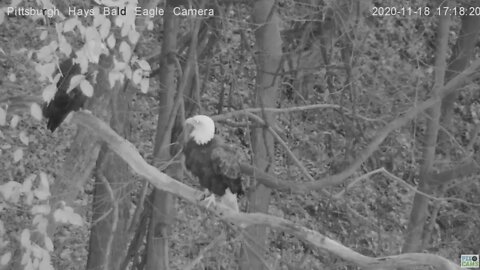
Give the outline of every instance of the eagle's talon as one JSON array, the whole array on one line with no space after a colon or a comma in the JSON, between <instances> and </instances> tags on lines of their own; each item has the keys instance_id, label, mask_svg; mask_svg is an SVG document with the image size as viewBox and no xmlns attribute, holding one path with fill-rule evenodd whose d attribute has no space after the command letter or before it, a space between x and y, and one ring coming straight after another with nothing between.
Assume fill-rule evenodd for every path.
<instances>
[{"instance_id":1,"label":"eagle's talon","mask_svg":"<svg viewBox=\"0 0 480 270\"><path fill-rule=\"evenodd\" d=\"M200 191L197 197L198 201L202 201L206 199L207 197L211 195L211 193L207 190L205 190L201 192Z\"/></svg>"},{"instance_id":2,"label":"eagle's talon","mask_svg":"<svg viewBox=\"0 0 480 270\"><path fill-rule=\"evenodd\" d=\"M206 207L209 208L212 204L215 205L216 205L216 201L215 196L216 195L212 194L211 195L205 198L204 199L205 203L206 201Z\"/></svg>"},{"instance_id":3,"label":"eagle's talon","mask_svg":"<svg viewBox=\"0 0 480 270\"><path fill-rule=\"evenodd\" d=\"M243 191L239 158L235 150L224 143L220 137L215 135L215 123L211 118L205 115L197 115L185 120L185 132L188 136L183 152L185 156L184 163L185 168L194 176L198 179L201 187L210 191L214 191L214 195L210 195L210 193L202 194L203 196L198 199L205 202L207 208L216 203L215 195L223 197L225 195L222 189L228 189L227 198L220 199L235 211L239 211L237 196L243 195Z\"/></svg>"}]
</instances>

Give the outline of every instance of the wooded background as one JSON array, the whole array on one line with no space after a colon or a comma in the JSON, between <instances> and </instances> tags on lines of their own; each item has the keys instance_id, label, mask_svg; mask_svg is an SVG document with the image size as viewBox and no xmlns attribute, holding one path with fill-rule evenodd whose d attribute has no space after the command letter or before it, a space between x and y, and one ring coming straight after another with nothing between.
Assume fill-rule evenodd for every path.
<instances>
[{"instance_id":1,"label":"wooded background","mask_svg":"<svg viewBox=\"0 0 480 270\"><path fill-rule=\"evenodd\" d=\"M2 1L0 19L0 269L395 269L459 269L461 254L480 254L479 139L479 47L480 5L475 1L324 1L320 0L192 1L159 0L138 2L140 8L164 8L165 16L82 17L68 16L68 7L88 9L111 1ZM208 114L216 121L218 134L235 147L242 158L242 170L247 193L240 201L241 213L233 213L221 205L207 209L197 199L199 185L182 167L183 120L195 114ZM40 75L71 54L89 60L88 71L95 71L94 91L85 108L92 113L75 112L70 123L65 123L52 134L40 116L41 97L51 83ZM8 16L6 6L44 8L55 6L67 17ZM374 7L429 9L432 13L373 17ZM215 17L174 16L171 11L175 6L214 9ZM436 15L437 7L466 8L466 14ZM115 3L132 8L135 1L122 0ZM144 75L139 82L132 74L139 71Z\"/></svg>"}]
</instances>

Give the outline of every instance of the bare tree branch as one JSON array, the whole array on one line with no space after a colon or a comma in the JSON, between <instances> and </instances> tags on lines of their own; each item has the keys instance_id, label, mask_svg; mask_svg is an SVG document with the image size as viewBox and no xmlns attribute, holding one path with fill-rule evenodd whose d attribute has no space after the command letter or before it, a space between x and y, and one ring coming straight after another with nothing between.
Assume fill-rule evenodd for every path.
<instances>
[{"instance_id":1,"label":"bare tree branch","mask_svg":"<svg viewBox=\"0 0 480 270\"><path fill-rule=\"evenodd\" d=\"M369 157L377 150L380 145L391 132L401 127L422 112L440 102L444 96L457 90L463 85L475 77L479 75L477 71L480 67L480 60L476 60L471 65L471 66L452 79L444 86L438 89L438 95L430 98L414 107L405 113L403 116L392 121L379 131L371 143L360 153L355 161L343 171L337 174L318 180L306 183L290 185L286 183L277 183L281 187L295 191L303 192L307 190L318 190L326 187L343 183L348 177L352 176ZM240 111L236 111L217 117L211 117L215 120L222 120L228 116L241 115L245 115L249 116L254 114L248 112ZM265 180L272 180L265 177Z\"/></svg>"},{"instance_id":2,"label":"bare tree branch","mask_svg":"<svg viewBox=\"0 0 480 270\"><path fill-rule=\"evenodd\" d=\"M228 207L218 202L215 207L206 208L206 205L199 204L198 199L198 195L201 191L196 190L178 181L159 171L144 160L132 144L117 134L106 124L90 114L82 112L77 112L72 116L72 121L86 129L93 135L97 136L107 144L109 148L122 158L127 163L128 163L133 171L142 176L157 188L171 193L193 204L200 205L216 215L222 220L233 223L243 229L253 225L263 225L292 234L302 241L316 247L330 252L346 260L365 268L396 267L410 267L424 265L432 265L440 269L460 269L458 265L440 256L428 254L416 253L398 255L379 258L368 257L352 250L318 232L281 218L265 214L257 213L240 213L233 211Z\"/></svg>"},{"instance_id":3,"label":"bare tree branch","mask_svg":"<svg viewBox=\"0 0 480 270\"><path fill-rule=\"evenodd\" d=\"M339 105L333 104L312 104L314 105L297 106L293 107L279 108L265 108L263 109L265 112L276 113L285 113L305 111L309 110L324 109L333 109L342 110L352 115L354 114L348 109ZM212 118L217 121L228 119L234 116L246 115L249 113L256 113L261 112L263 108L249 108L230 112L219 115L213 116ZM371 122L376 121L385 121L380 119L374 119L359 115L360 114L356 113L355 117Z\"/></svg>"}]
</instances>

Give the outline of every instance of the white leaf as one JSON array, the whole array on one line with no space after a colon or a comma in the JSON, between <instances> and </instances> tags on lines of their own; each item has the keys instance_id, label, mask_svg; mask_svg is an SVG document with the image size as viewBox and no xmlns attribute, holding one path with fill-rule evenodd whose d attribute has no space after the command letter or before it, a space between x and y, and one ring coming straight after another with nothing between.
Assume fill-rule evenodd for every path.
<instances>
[{"instance_id":1,"label":"white leaf","mask_svg":"<svg viewBox=\"0 0 480 270\"><path fill-rule=\"evenodd\" d=\"M93 95L93 91L94 91L93 87L88 80L82 80L80 84L80 88L83 94L88 97L92 97Z\"/></svg>"},{"instance_id":2,"label":"white leaf","mask_svg":"<svg viewBox=\"0 0 480 270\"><path fill-rule=\"evenodd\" d=\"M73 31L75 27L75 26L79 24L79 22L78 18L74 17L74 18L69 19L64 23L64 27L63 31L66 32Z\"/></svg>"},{"instance_id":3,"label":"white leaf","mask_svg":"<svg viewBox=\"0 0 480 270\"><path fill-rule=\"evenodd\" d=\"M42 96L43 100L48 103L49 102L53 99L56 93L57 89L55 84L52 84L48 86L43 90Z\"/></svg>"},{"instance_id":4,"label":"white leaf","mask_svg":"<svg viewBox=\"0 0 480 270\"><path fill-rule=\"evenodd\" d=\"M14 115L11 120L10 122L10 126L13 128L16 128L21 118L19 117L21 116L15 115Z\"/></svg>"},{"instance_id":5,"label":"white leaf","mask_svg":"<svg viewBox=\"0 0 480 270\"><path fill-rule=\"evenodd\" d=\"M31 221L32 225L36 226L36 225L40 223L42 218L44 218L44 216L40 214L36 214ZM35 206L33 206L33 207L31 210L33 214L34 212L33 213Z\"/></svg>"},{"instance_id":6,"label":"white leaf","mask_svg":"<svg viewBox=\"0 0 480 270\"><path fill-rule=\"evenodd\" d=\"M52 77L56 69L56 64L54 63L50 63L46 64L43 65L39 64L38 63L35 67L35 69L40 75L40 80L45 80L45 78L49 79L50 82L53 81L53 77Z\"/></svg>"},{"instance_id":7,"label":"white leaf","mask_svg":"<svg viewBox=\"0 0 480 270\"><path fill-rule=\"evenodd\" d=\"M22 265L26 265L27 263L31 263L30 254L30 253L27 249L27 252L24 252L22 256L21 263Z\"/></svg>"},{"instance_id":8,"label":"white leaf","mask_svg":"<svg viewBox=\"0 0 480 270\"><path fill-rule=\"evenodd\" d=\"M73 208L65 206L64 209L57 209L54 213L54 218L56 222L67 223L74 225L81 226L83 223L81 216L73 212Z\"/></svg>"},{"instance_id":9,"label":"white leaf","mask_svg":"<svg viewBox=\"0 0 480 270\"><path fill-rule=\"evenodd\" d=\"M76 60L75 62L79 64L81 68L81 73L86 73L88 69L88 62L87 55L86 55L84 50L81 50L76 52L76 56L77 56L75 60Z\"/></svg>"},{"instance_id":10,"label":"white leaf","mask_svg":"<svg viewBox=\"0 0 480 270\"><path fill-rule=\"evenodd\" d=\"M132 71L130 67L130 66L127 65L123 72L124 75L129 79L131 79L132 75Z\"/></svg>"},{"instance_id":11,"label":"white leaf","mask_svg":"<svg viewBox=\"0 0 480 270\"><path fill-rule=\"evenodd\" d=\"M4 126L6 123L6 111L4 110L0 107L0 126Z\"/></svg>"},{"instance_id":12,"label":"white leaf","mask_svg":"<svg viewBox=\"0 0 480 270\"><path fill-rule=\"evenodd\" d=\"M53 77L53 81L52 79L51 83L56 85L59 81L60 79L63 75L60 73L59 73L54 76L56 77Z\"/></svg>"},{"instance_id":13,"label":"white leaf","mask_svg":"<svg viewBox=\"0 0 480 270\"><path fill-rule=\"evenodd\" d=\"M36 197L40 200L45 200L49 198L51 194L50 195L49 187L49 183L47 175L43 172L41 172L40 175L40 182L38 188L34 190L34 193Z\"/></svg>"},{"instance_id":14,"label":"white leaf","mask_svg":"<svg viewBox=\"0 0 480 270\"><path fill-rule=\"evenodd\" d=\"M153 21L151 20L150 19L147 23L147 30L152 31L154 27Z\"/></svg>"},{"instance_id":15,"label":"white leaf","mask_svg":"<svg viewBox=\"0 0 480 270\"><path fill-rule=\"evenodd\" d=\"M106 19L102 22L102 23L99 30L101 38L104 39L107 37L110 31L111 24L110 20Z\"/></svg>"},{"instance_id":16,"label":"white leaf","mask_svg":"<svg viewBox=\"0 0 480 270\"><path fill-rule=\"evenodd\" d=\"M5 241L2 239L0 239L0 248L2 249L4 249L11 244L10 243L9 241Z\"/></svg>"},{"instance_id":17,"label":"white leaf","mask_svg":"<svg viewBox=\"0 0 480 270\"><path fill-rule=\"evenodd\" d=\"M40 36L40 40L42 40L42 41L46 39L48 34L48 31L45 30L41 32Z\"/></svg>"},{"instance_id":18,"label":"white leaf","mask_svg":"<svg viewBox=\"0 0 480 270\"><path fill-rule=\"evenodd\" d=\"M88 27L86 28L85 39L88 41L99 41L101 40L99 32L94 28L96 27Z\"/></svg>"},{"instance_id":19,"label":"white leaf","mask_svg":"<svg viewBox=\"0 0 480 270\"><path fill-rule=\"evenodd\" d=\"M22 186L20 183L14 181L10 181L2 185L0 185L0 193L3 197L3 199L11 203L15 204L17 203L19 199L21 194Z\"/></svg>"},{"instance_id":20,"label":"white leaf","mask_svg":"<svg viewBox=\"0 0 480 270\"><path fill-rule=\"evenodd\" d=\"M112 34L108 37L107 42L107 44L110 49L113 49L115 46L116 40L113 34Z\"/></svg>"},{"instance_id":21,"label":"white leaf","mask_svg":"<svg viewBox=\"0 0 480 270\"><path fill-rule=\"evenodd\" d=\"M53 58L58 47L58 43L56 41L52 41L50 44L43 47L39 50L38 51L36 55L37 55L38 60L47 62L51 62Z\"/></svg>"},{"instance_id":22,"label":"white leaf","mask_svg":"<svg viewBox=\"0 0 480 270\"><path fill-rule=\"evenodd\" d=\"M36 178L37 176L34 174L30 174L29 176L24 179L22 186L22 192L25 193L31 193L32 185L33 187L33 182Z\"/></svg>"},{"instance_id":23,"label":"white leaf","mask_svg":"<svg viewBox=\"0 0 480 270\"><path fill-rule=\"evenodd\" d=\"M128 65L126 64L128 63L123 62L119 62L114 59L115 60L114 62L114 66L113 70L116 71L121 71L126 69Z\"/></svg>"},{"instance_id":24,"label":"white leaf","mask_svg":"<svg viewBox=\"0 0 480 270\"><path fill-rule=\"evenodd\" d=\"M94 15L93 25L94 27L98 27L99 26L103 23L106 18L105 15L101 14L100 15L100 11L98 7L94 7L93 13L97 15L95 17Z\"/></svg>"},{"instance_id":25,"label":"white leaf","mask_svg":"<svg viewBox=\"0 0 480 270\"><path fill-rule=\"evenodd\" d=\"M50 260L44 260L46 259L42 260L38 266L38 269L43 270L55 270L55 267L54 269Z\"/></svg>"},{"instance_id":26,"label":"white leaf","mask_svg":"<svg viewBox=\"0 0 480 270\"><path fill-rule=\"evenodd\" d=\"M13 7L17 7L22 1L23 0L12 0L11 3L12 8Z\"/></svg>"},{"instance_id":27,"label":"white leaf","mask_svg":"<svg viewBox=\"0 0 480 270\"><path fill-rule=\"evenodd\" d=\"M80 85L80 84L84 79L85 81L85 76L81 74L77 75L76 75L71 78L68 89L67 88L67 93L68 93L75 88Z\"/></svg>"},{"instance_id":28,"label":"white leaf","mask_svg":"<svg viewBox=\"0 0 480 270\"><path fill-rule=\"evenodd\" d=\"M95 0L95 2L96 2L100 5L104 5L110 7L120 7L120 4L124 2L113 0Z\"/></svg>"},{"instance_id":29,"label":"white leaf","mask_svg":"<svg viewBox=\"0 0 480 270\"><path fill-rule=\"evenodd\" d=\"M143 93L147 93L149 88L149 78L143 78L140 84L141 88L141 92Z\"/></svg>"},{"instance_id":30,"label":"white leaf","mask_svg":"<svg viewBox=\"0 0 480 270\"><path fill-rule=\"evenodd\" d=\"M70 55L72 51L72 46L71 46L63 35L59 34L59 43L60 43L59 47L61 52L68 56L70 56Z\"/></svg>"},{"instance_id":31,"label":"white leaf","mask_svg":"<svg viewBox=\"0 0 480 270\"><path fill-rule=\"evenodd\" d=\"M24 270L34 270L38 267L35 267L31 260L30 261L30 257L29 260L26 264L22 264L25 265L23 269Z\"/></svg>"},{"instance_id":32,"label":"white leaf","mask_svg":"<svg viewBox=\"0 0 480 270\"><path fill-rule=\"evenodd\" d=\"M142 70L147 71L151 71L151 69L150 65L147 61L142 59L143 60L138 60L137 63L139 65Z\"/></svg>"},{"instance_id":33,"label":"white leaf","mask_svg":"<svg viewBox=\"0 0 480 270\"><path fill-rule=\"evenodd\" d=\"M119 27L122 27L124 24L126 20L125 16L116 16L115 20L114 18L115 22L115 25Z\"/></svg>"},{"instance_id":34,"label":"white leaf","mask_svg":"<svg viewBox=\"0 0 480 270\"><path fill-rule=\"evenodd\" d=\"M129 41L133 44L136 44L140 36L140 35L137 31L133 30L131 30L128 34Z\"/></svg>"},{"instance_id":35,"label":"white leaf","mask_svg":"<svg viewBox=\"0 0 480 270\"><path fill-rule=\"evenodd\" d=\"M16 82L17 78L16 80L16 75L14 73L10 73L8 76L8 79L12 82Z\"/></svg>"},{"instance_id":36,"label":"white leaf","mask_svg":"<svg viewBox=\"0 0 480 270\"><path fill-rule=\"evenodd\" d=\"M5 228L4 224L0 219L0 236L3 236L4 235L6 231Z\"/></svg>"},{"instance_id":37,"label":"white leaf","mask_svg":"<svg viewBox=\"0 0 480 270\"><path fill-rule=\"evenodd\" d=\"M26 229L24 229L21 234L20 240L21 240L20 242L22 246L28 249L31 245L30 236L30 230Z\"/></svg>"},{"instance_id":38,"label":"white leaf","mask_svg":"<svg viewBox=\"0 0 480 270\"><path fill-rule=\"evenodd\" d=\"M10 262L11 258L11 252L6 252L8 253L3 254L0 259L0 265L6 266L4 265L6 265Z\"/></svg>"},{"instance_id":39,"label":"white leaf","mask_svg":"<svg viewBox=\"0 0 480 270\"><path fill-rule=\"evenodd\" d=\"M43 117L43 115L41 107L36 103L32 103L30 107L30 113L35 120L41 121Z\"/></svg>"},{"instance_id":40,"label":"white leaf","mask_svg":"<svg viewBox=\"0 0 480 270\"><path fill-rule=\"evenodd\" d=\"M40 263L38 269L43 270L55 270L51 263L50 259L46 260L48 259L43 259Z\"/></svg>"},{"instance_id":41,"label":"white leaf","mask_svg":"<svg viewBox=\"0 0 480 270\"><path fill-rule=\"evenodd\" d=\"M121 72L115 71L111 71L109 74L109 83L111 88L113 88L115 85L116 81L119 81L121 84L124 78L124 76Z\"/></svg>"},{"instance_id":42,"label":"white leaf","mask_svg":"<svg viewBox=\"0 0 480 270\"><path fill-rule=\"evenodd\" d=\"M131 49L127 42L123 41L121 42L119 49L121 56L122 54L122 58L125 62L129 62L131 57Z\"/></svg>"},{"instance_id":43,"label":"white leaf","mask_svg":"<svg viewBox=\"0 0 480 270\"><path fill-rule=\"evenodd\" d=\"M13 154L14 163L16 163L20 161L23 157L23 150L21 149L17 149Z\"/></svg>"},{"instance_id":44,"label":"white leaf","mask_svg":"<svg viewBox=\"0 0 480 270\"><path fill-rule=\"evenodd\" d=\"M139 57L137 55L133 55L130 60L131 63L135 63L139 61Z\"/></svg>"},{"instance_id":45,"label":"white leaf","mask_svg":"<svg viewBox=\"0 0 480 270\"><path fill-rule=\"evenodd\" d=\"M27 134L26 131L21 131L19 134L19 138L22 143L26 145L30 144L29 143L29 139Z\"/></svg>"},{"instance_id":46,"label":"white leaf","mask_svg":"<svg viewBox=\"0 0 480 270\"><path fill-rule=\"evenodd\" d=\"M47 251L52 252L54 250L54 246L52 240L47 236L46 235L44 239L45 245L45 247Z\"/></svg>"},{"instance_id":47,"label":"white leaf","mask_svg":"<svg viewBox=\"0 0 480 270\"><path fill-rule=\"evenodd\" d=\"M93 27L88 27L86 30L85 38L87 41L82 49L90 62L97 63L98 63L99 57L101 54L106 52L106 48L101 39L100 35L97 30Z\"/></svg>"}]
</instances>

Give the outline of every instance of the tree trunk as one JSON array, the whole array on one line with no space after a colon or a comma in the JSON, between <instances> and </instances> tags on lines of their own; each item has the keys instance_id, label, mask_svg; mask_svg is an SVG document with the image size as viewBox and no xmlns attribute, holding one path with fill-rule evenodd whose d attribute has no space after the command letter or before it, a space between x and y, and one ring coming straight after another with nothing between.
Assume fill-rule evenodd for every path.
<instances>
[{"instance_id":1,"label":"tree trunk","mask_svg":"<svg viewBox=\"0 0 480 270\"><path fill-rule=\"evenodd\" d=\"M106 147L102 147L96 165L96 183L92 208L93 214L92 219L95 223L91 230L87 265L87 269L119 269L124 260L118 260L126 256L129 238L128 228L130 201L126 199L133 183L131 181L132 177L127 166L124 161ZM110 122L110 126L119 134L127 139L130 135L129 108L133 93L127 83L118 83L110 90L108 75L111 70L113 62L112 55L101 60L95 93L102 97L94 97L96 103L96 99L101 100L102 104L96 104L97 112L94 114ZM146 17L140 17L136 22L136 29L140 34L146 29ZM159 1L151 1L143 0L138 2L140 7L151 8L157 5ZM84 136L84 141L94 149L90 136ZM130 44L133 49L137 44Z\"/></svg>"},{"instance_id":2,"label":"tree trunk","mask_svg":"<svg viewBox=\"0 0 480 270\"><path fill-rule=\"evenodd\" d=\"M96 179L92 209L93 213L92 218L94 225L91 230L89 248L89 254L87 264L87 269L118 269L122 261L117 258L125 257L128 238L126 236L127 224L129 217L129 210L130 206L129 201L124 199L129 190L131 178L128 168L124 161L103 145L96 163L95 179ZM128 137L129 125L129 105L131 96L124 84L117 84L111 89L107 91L108 79L108 75L112 58L110 55L101 66L97 77L97 81L101 81L95 91L103 92L109 102L112 106L103 106L101 114L110 118L110 124L113 129L123 137ZM123 187L121 188L111 188L113 187ZM116 208L118 212L114 213ZM105 216L110 211L112 212Z\"/></svg>"},{"instance_id":3,"label":"tree trunk","mask_svg":"<svg viewBox=\"0 0 480 270\"><path fill-rule=\"evenodd\" d=\"M418 189L423 192L430 193L434 185L431 176L435 155L441 110L441 103L438 103L428 110L429 117L428 121L425 141L425 145L423 153L423 163L420 172L420 181ZM404 253L420 251L422 247L424 227L428 216L428 207L429 199L421 194L416 193L414 199L411 213L406 235L406 239L402 251ZM441 16L438 28L437 46L435 65L435 82L432 91L433 96L439 95L438 91L445 83L446 58L448 46L448 36L450 24L450 20L448 16Z\"/></svg>"},{"instance_id":4,"label":"tree trunk","mask_svg":"<svg viewBox=\"0 0 480 270\"><path fill-rule=\"evenodd\" d=\"M56 178L58 179L52 187L52 194L56 194L49 200L53 210L62 202L78 211L74 204L74 201L80 191L82 191L85 184L90 178L92 172L95 167L101 147L101 143L91 136L89 131L79 128L76 133L71 144L70 151L67 153L61 174ZM103 55L100 59L99 72L94 90L94 97L86 101L86 108L94 114L104 121L109 122L111 118L111 113L108 109L108 105L110 101L109 91L110 87L108 81L108 68L111 64L112 59L104 56ZM53 238L57 225L52 215L49 220L48 233Z\"/></svg>"},{"instance_id":5,"label":"tree trunk","mask_svg":"<svg viewBox=\"0 0 480 270\"><path fill-rule=\"evenodd\" d=\"M282 49L279 25L280 20L276 12L274 4L275 0L259 0L255 2L253 10L253 20L256 26L255 34L258 51L257 66L256 101L256 105L260 107L275 107L277 101L279 76L277 74L280 69L280 64ZM272 167L274 163L274 143L272 135L268 133L265 128L258 128L252 131L252 143L254 154L254 161L256 166L262 170L269 171ZM267 230L265 226L253 226L247 230L251 237L256 240L259 250L263 252L255 257L254 251L248 249L247 245L243 246L242 258L240 265L243 270L251 269L255 270L259 269L263 269L263 262L257 256L263 258L266 248ZM270 199L270 189L262 185L258 185L254 191L249 194L248 212L267 212ZM274 116L268 112L261 115L268 125L274 125Z\"/></svg>"},{"instance_id":6,"label":"tree trunk","mask_svg":"<svg viewBox=\"0 0 480 270\"><path fill-rule=\"evenodd\" d=\"M447 82L465 69L473 55L473 50L477 41L477 36L479 32L480 18L479 16L464 16L462 19L462 24L459 36L454 47L452 56L451 57L452 60L448 67L446 74L446 82ZM443 126L450 130L451 124L452 126L453 105L457 98L459 91L455 91L443 97L442 104L442 120ZM441 140L446 142L446 136L440 136ZM443 142L442 146L446 146Z\"/></svg>"},{"instance_id":7,"label":"tree trunk","mask_svg":"<svg viewBox=\"0 0 480 270\"><path fill-rule=\"evenodd\" d=\"M159 96L160 104L155 141L154 152L155 163L160 163L167 162L171 159L170 146L172 130L167 128L170 116L176 112L173 111L175 88L175 62L168 55L175 53L177 47L178 17L173 15L174 1L167 1L164 20L164 37L161 54L160 83L160 91ZM168 244L168 236L170 233L171 225L174 220L176 214L175 207L175 201L172 195L166 192L159 190L155 190L154 193L152 217L150 221L147 243L147 259L146 270L161 269L169 269ZM167 174L176 178L181 174L181 167L175 166L176 167L167 169Z\"/></svg>"}]
</instances>

